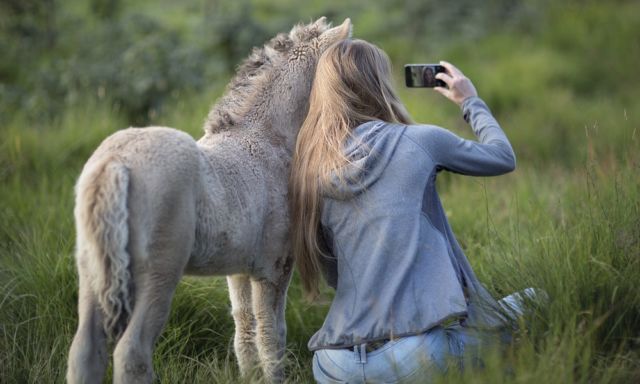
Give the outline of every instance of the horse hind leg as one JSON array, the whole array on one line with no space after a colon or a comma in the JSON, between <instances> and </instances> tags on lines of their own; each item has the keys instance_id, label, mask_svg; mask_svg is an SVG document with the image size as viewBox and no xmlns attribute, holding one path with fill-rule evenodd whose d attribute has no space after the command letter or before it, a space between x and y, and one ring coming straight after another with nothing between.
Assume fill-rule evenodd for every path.
<instances>
[{"instance_id":1,"label":"horse hind leg","mask_svg":"<svg viewBox=\"0 0 640 384\"><path fill-rule=\"evenodd\" d=\"M244 379L250 377L258 365L258 354L255 343L255 328L256 324L252 309L252 304L251 283L248 276L244 275L227 276L233 318L235 326L234 341L234 349L241 375Z\"/></svg>"},{"instance_id":2,"label":"horse hind leg","mask_svg":"<svg viewBox=\"0 0 640 384\"><path fill-rule=\"evenodd\" d=\"M134 306L131 318L122 336L117 343L114 352L113 360L114 366L114 383L151 383L153 379L153 367L152 363L153 347L167 320L170 310L171 302L181 275L181 271L160 272L151 270L143 273L135 279L136 288Z\"/></svg>"},{"instance_id":3,"label":"horse hind leg","mask_svg":"<svg viewBox=\"0 0 640 384\"><path fill-rule=\"evenodd\" d=\"M134 292L132 313L124 332L116 345L113 356L113 369L114 383L151 383L154 379L152 359L154 345L164 326L169 316L173 296L181 278L193 244L192 227L188 225L173 225L166 227L172 230L163 232L162 238L155 239L148 247L140 247L132 253L133 264L132 273Z\"/></svg>"},{"instance_id":4,"label":"horse hind leg","mask_svg":"<svg viewBox=\"0 0 640 384\"><path fill-rule=\"evenodd\" d=\"M103 313L98 302L97 296L93 291L90 283L91 279L84 262L81 258L78 263L79 277L79 291L78 310L79 318L78 327L70 348L67 371L67 382L71 384L80 383L97 383L102 382L108 362L107 345L107 339L103 324Z\"/></svg>"}]
</instances>

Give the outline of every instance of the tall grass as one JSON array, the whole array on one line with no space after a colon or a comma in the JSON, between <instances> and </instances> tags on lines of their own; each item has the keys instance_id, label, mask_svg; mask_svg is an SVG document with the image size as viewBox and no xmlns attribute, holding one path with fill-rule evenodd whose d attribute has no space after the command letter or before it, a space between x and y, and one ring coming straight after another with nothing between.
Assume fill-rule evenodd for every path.
<instances>
[{"instance_id":1,"label":"tall grass","mask_svg":"<svg viewBox=\"0 0 640 384\"><path fill-rule=\"evenodd\" d=\"M530 286L545 289L550 299L546 305L532 307L506 352L486 356L484 370L470 370L441 378L441 382L490 383L640 383L640 115L637 93L640 79L635 73L640 52L636 37L640 31L637 2L617 1L615 6L598 2L567 1L549 5L541 24L508 33L497 33L420 54L420 58L436 55L458 64L472 78L512 141L518 160L518 170L500 178L469 178L441 173L437 184L450 222L477 274L496 298ZM0 383L63 383L67 354L76 325L77 280L74 263L73 185L86 159L103 138L129 124L123 113L105 100L88 99L65 108L54 121L40 122L24 110L1 118L0 136ZM232 350L233 326L224 278L186 278L178 286L169 320L155 348L154 365L159 382L240 382ZM288 334L287 369L289 383L312 382L307 340L322 324L329 300L314 304L304 302L297 274L289 290L287 313ZM401 89L401 97L417 121L442 125L462 135L471 136L457 109L432 91ZM205 93L182 98L177 104L162 108L153 123L179 128L198 138L210 104L221 90L214 86ZM352 15L358 37L380 36L381 41L373 40L395 58L406 57L412 46L403 35L401 41L376 24L380 10L374 7L359 15ZM395 62L398 73L403 62Z\"/></svg>"},{"instance_id":2,"label":"tall grass","mask_svg":"<svg viewBox=\"0 0 640 384\"><path fill-rule=\"evenodd\" d=\"M501 178L477 179L442 175L439 188L455 232L482 281L498 297L529 286L544 288L551 298L547 306L535 307L507 354L487 359L485 370L444 378L444 382L628 382L640 379L639 355L640 293L636 279L640 276L640 163L636 125L629 120L617 126L616 134L591 126L572 144L585 149L582 163L572 168L547 162L542 166L521 161L517 172ZM47 127L27 124L19 115L4 129L0 161L2 172L0 242L0 381L7 383L63 382L68 347L76 325L77 283L73 259L72 187L85 159L104 137L124 125L112 108L91 101L83 109L69 109L60 120ZM179 286L168 323L158 343L154 360L159 382L234 382L239 380L231 345L233 327L224 279L218 278L186 278ZM310 356L305 342L322 323L327 304L314 305L304 302L296 276L288 300L288 370L290 382L310 382ZM178 106L160 119L189 121L193 108L206 110L208 103L200 102L201 107ZM607 149L610 134L624 137L612 155ZM458 117L451 114L449 124L454 125Z\"/></svg>"}]
</instances>

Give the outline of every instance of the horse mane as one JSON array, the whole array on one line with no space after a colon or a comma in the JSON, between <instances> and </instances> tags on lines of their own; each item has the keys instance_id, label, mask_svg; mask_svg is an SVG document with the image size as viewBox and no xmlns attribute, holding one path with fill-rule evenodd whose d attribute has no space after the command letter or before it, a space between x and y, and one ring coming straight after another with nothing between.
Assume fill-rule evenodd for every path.
<instances>
[{"instance_id":1,"label":"horse mane","mask_svg":"<svg viewBox=\"0 0 640 384\"><path fill-rule=\"evenodd\" d=\"M242 117L254 107L258 96L264 94L264 90L271 82L279 66L283 61L287 54L297 44L309 41L316 37L329 28L323 17L317 21L306 25L302 24L295 25L289 34L279 33L262 47L254 47L251 53L238 67L235 75L227 86L224 94L213 106L206 119L204 127L206 133L216 133L229 130L237 126Z\"/></svg>"}]
</instances>

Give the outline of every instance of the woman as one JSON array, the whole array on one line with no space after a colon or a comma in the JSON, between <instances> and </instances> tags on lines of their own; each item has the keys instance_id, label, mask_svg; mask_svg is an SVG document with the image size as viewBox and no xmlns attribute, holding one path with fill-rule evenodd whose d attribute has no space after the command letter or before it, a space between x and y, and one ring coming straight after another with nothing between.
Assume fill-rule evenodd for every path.
<instances>
[{"instance_id":1,"label":"woman","mask_svg":"<svg viewBox=\"0 0 640 384\"><path fill-rule=\"evenodd\" d=\"M500 306L479 283L452 232L435 189L436 173L442 170L477 176L499 175L512 171L515 166L515 156L507 138L470 81L452 64L441 62L448 72L436 75L449 87L434 89L460 106L479 142L464 140L445 129L429 125L415 125L392 88L389 58L379 48L362 40L345 40L329 48L320 58L311 94L309 112L298 136L290 183L292 200L293 244L297 264L306 293L317 295L320 274L337 290L323 326L310 340L309 347L314 352L313 371L317 382L364 382L425 381L427 376L445 370L448 363L463 364L462 356L478 357L473 351L498 339L498 333L492 332L505 324Z\"/></svg>"}]
</instances>

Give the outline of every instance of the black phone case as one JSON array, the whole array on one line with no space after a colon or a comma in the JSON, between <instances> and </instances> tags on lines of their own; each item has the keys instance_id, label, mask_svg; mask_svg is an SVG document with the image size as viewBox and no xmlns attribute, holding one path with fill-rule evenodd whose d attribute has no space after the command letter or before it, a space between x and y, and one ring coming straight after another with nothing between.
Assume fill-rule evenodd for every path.
<instances>
[{"instance_id":1,"label":"black phone case","mask_svg":"<svg viewBox=\"0 0 640 384\"><path fill-rule=\"evenodd\" d=\"M437 64L407 64L405 67L405 84L407 87L432 88L437 86L447 88L446 82L431 77L425 78L425 74L428 67L432 69L432 76L434 76L438 73L442 72L446 73L446 69L442 66ZM418 71L414 70L414 68L420 68L419 73L423 76L419 79L414 81L414 74L418 74Z\"/></svg>"}]
</instances>

